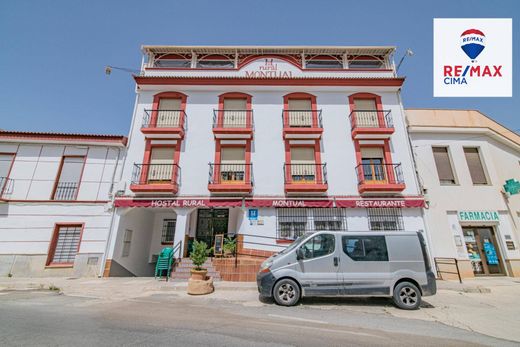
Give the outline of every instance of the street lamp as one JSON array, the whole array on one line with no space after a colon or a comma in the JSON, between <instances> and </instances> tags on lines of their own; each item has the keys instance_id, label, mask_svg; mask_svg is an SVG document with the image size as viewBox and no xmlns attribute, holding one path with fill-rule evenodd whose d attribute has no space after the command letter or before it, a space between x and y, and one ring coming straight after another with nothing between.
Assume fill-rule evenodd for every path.
<instances>
[{"instance_id":1,"label":"street lamp","mask_svg":"<svg viewBox=\"0 0 520 347\"><path fill-rule=\"evenodd\" d=\"M414 55L414 52L409 48L408 48L403 56L400 60L397 66L396 71L397 73L406 56L410 56L410 57Z\"/></svg>"}]
</instances>

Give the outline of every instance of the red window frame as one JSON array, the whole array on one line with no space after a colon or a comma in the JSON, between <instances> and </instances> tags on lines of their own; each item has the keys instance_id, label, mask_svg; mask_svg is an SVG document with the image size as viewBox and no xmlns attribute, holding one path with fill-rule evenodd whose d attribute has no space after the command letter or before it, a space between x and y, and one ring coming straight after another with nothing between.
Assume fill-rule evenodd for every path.
<instances>
[{"instance_id":1,"label":"red window frame","mask_svg":"<svg viewBox=\"0 0 520 347\"><path fill-rule=\"evenodd\" d=\"M80 234L76 255L79 252L82 240L85 224L84 222L64 222L62 223L55 223L52 237L49 245L48 252L48 256L46 262L46 267L72 267L74 263L53 263L52 261L54 257L59 234L60 227L81 227Z\"/></svg>"},{"instance_id":2,"label":"red window frame","mask_svg":"<svg viewBox=\"0 0 520 347\"><path fill-rule=\"evenodd\" d=\"M252 96L248 94L239 92L230 92L219 95L218 116L216 127L219 128L223 128L224 110L224 101L227 99L235 99L246 100L246 109L247 113L246 118L247 123L246 124L246 128L248 129L252 127Z\"/></svg>"},{"instance_id":3,"label":"red window frame","mask_svg":"<svg viewBox=\"0 0 520 347\"><path fill-rule=\"evenodd\" d=\"M185 112L187 100L187 95L183 93L177 92L163 92L154 95L153 103L152 108L152 113L151 117L150 124L157 124L159 106L161 99L181 99L181 118L179 124L179 128L184 129L185 121Z\"/></svg>"},{"instance_id":4,"label":"red window frame","mask_svg":"<svg viewBox=\"0 0 520 347\"><path fill-rule=\"evenodd\" d=\"M50 200L57 201L61 201L59 200L54 200L56 192L62 172L63 166L66 158L84 158L83 163L80 175L78 182L78 186L75 193L74 199L69 200L72 201L77 200L77 196L78 196L82 180L83 173L85 168L86 161L88 153L84 155L63 155L60 164L57 175L55 179L55 181Z\"/></svg>"},{"instance_id":5,"label":"red window frame","mask_svg":"<svg viewBox=\"0 0 520 347\"><path fill-rule=\"evenodd\" d=\"M220 167L221 161L221 152L222 148L245 148L245 162L246 166L245 175L245 183L250 185L251 181L251 140L247 139L245 144L241 143L222 144L220 139L216 139L215 154L215 159L214 164L219 165ZM218 175L220 175L220 170L213 170L213 178L214 182L220 182Z\"/></svg>"},{"instance_id":6,"label":"red window frame","mask_svg":"<svg viewBox=\"0 0 520 347\"><path fill-rule=\"evenodd\" d=\"M141 172L140 182L148 182L148 169L151 159L152 152L153 148L174 148L174 152L173 163L174 167L172 171L172 178L171 182L174 184L177 184L177 176L178 178L177 165L179 164L180 156L180 151L181 141L177 141L177 143L173 144L162 144L160 143L156 144L152 144L153 140L147 139L145 145L145 150L143 160L143 169Z\"/></svg>"},{"instance_id":7,"label":"red window frame","mask_svg":"<svg viewBox=\"0 0 520 347\"><path fill-rule=\"evenodd\" d=\"M317 97L313 94L301 92L296 92L284 95L284 108L283 110L284 116L283 118L284 128L289 128L288 119L288 115L287 111L289 111L289 100L311 100L312 122L312 128L319 128L318 120Z\"/></svg>"},{"instance_id":8,"label":"red window frame","mask_svg":"<svg viewBox=\"0 0 520 347\"><path fill-rule=\"evenodd\" d=\"M371 93L357 93L349 96L349 102L351 113L356 111L355 100L374 100L376 105L376 110L378 113L378 122L380 128L386 128L386 122L385 122L381 96Z\"/></svg>"},{"instance_id":9,"label":"red window frame","mask_svg":"<svg viewBox=\"0 0 520 347\"><path fill-rule=\"evenodd\" d=\"M355 151L356 149L356 156L357 166L361 168L360 170L363 170L361 166L362 162L362 158L361 149L364 148L382 148L383 152L383 164L393 164L392 159L389 141L388 139L384 139L382 144L360 144L358 140L354 141ZM395 182L394 172L385 165L384 167L388 182ZM358 175L360 174L358 171Z\"/></svg>"},{"instance_id":10,"label":"red window frame","mask_svg":"<svg viewBox=\"0 0 520 347\"><path fill-rule=\"evenodd\" d=\"M311 148L314 150L314 154L315 164L318 169L316 173L316 182L322 182L323 180L322 164L321 159L321 152L320 139L315 139L313 144L290 144L290 140L285 140L285 164L291 164L291 148ZM289 183L293 183L292 178L290 166L286 165L285 170L286 179L291 178Z\"/></svg>"}]
</instances>

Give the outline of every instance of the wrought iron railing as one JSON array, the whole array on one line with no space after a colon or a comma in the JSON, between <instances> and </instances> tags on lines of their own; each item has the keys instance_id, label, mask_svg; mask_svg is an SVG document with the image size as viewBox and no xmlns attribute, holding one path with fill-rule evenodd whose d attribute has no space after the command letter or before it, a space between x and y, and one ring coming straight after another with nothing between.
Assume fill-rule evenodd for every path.
<instances>
[{"instance_id":1,"label":"wrought iron railing","mask_svg":"<svg viewBox=\"0 0 520 347\"><path fill-rule=\"evenodd\" d=\"M213 128L243 129L251 129L253 126L253 110L233 110L215 109L213 112Z\"/></svg>"},{"instance_id":2,"label":"wrought iron railing","mask_svg":"<svg viewBox=\"0 0 520 347\"><path fill-rule=\"evenodd\" d=\"M252 163L226 164L225 163L219 164L209 163L209 176L208 180L209 184L246 184L251 185L253 184Z\"/></svg>"},{"instance_id":3,"label":"wrought iron railing","mask_svg":"<svg viewBox=\"0 0 520 347\"><path fill-rule=\"evenodd\" d=\"M360 128L393 128L393 121L390 110L356 110L351 112L350 116L349 116L351 124L351 129Z\"/></svg>"},{"instance_id":4,"label":"wrought iron railing","mask_svg":"<svg viewBox=\"0 0 520 347\"><path fill-rule=\"evenodd\" d=\"M283 110L282 114L283 124L284 128L322 128L322 110Z\"/></svg>"},{"instance_id":5,"label":"wrought iron railing","mask_svg":"<svg viewBox=\"0 0 520 347\"><path fill-rule=\"evenodd\" d=\"M358 184L400 184L404 183L404 181L401 164L384 164L368 163L356 166L356 172L358 179Z\"/></svg>"},{"instance_id":6,"label":"wrought iron railing","mask_svg":"<svg viewBox=\"0 0 520 347\"><path fill-rule=\"evenodd\" d=\"M145 110L145 114L143 117L142 128L180 128L184 129L185 127L186 113L182 110L163 110L153 109L151 110Z\"/></svg>"},{"instance_id":7,"label":"wrought iron railing","mask_svg":"<svg viewBox=\"0 0 520 347\"><path fill-rule=\"evenodd\" d=\"M284 164L284 180L285 184L327 184L327 175L326 164Z\"/></svg>"},{"instance_id":8,"label":"wrought iron railing","mask_svg":"<svg viewBox=\"0 0 520 347\"><path fill-rule=\"evenodd\" d=\"M137 185L156 184L177 184L179 180L180 174L180 167L174 163L169 164L134 164L134 168L132 176L131 184Z\"/></svg>"},{"instance_id":9,"label":"wrought iron railing","mask_svg":"<svg viewBox=\"0 0 520 347\"><path fill-rule=\"evenodd\" d=\"M5 177L0 177L0 199L12 194L14 185L14 181L12 179Z\"/></svg>"},{"instance_id":10,"label":"wrought iron railing","mask_svg":"<svg viewBox=\"0 0 520 347\"><path fill-rule=\"evenodd\" d=\"M74 200L78 197L77 196L79 186L79 182L58 182L56 186L56 188L53 195L53 200L63 200L65 201L70 200Z\"/></svg>"}]
</instances>

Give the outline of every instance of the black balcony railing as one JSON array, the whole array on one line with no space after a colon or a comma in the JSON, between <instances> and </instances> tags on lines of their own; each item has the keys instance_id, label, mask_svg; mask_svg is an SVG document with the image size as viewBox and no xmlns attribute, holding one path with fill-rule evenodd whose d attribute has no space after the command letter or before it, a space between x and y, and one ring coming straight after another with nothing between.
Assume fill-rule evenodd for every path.
<instances>
[{"instance_id":1,"label":"black balcony railing","mask_svg":"<svg viewBox=\"0 0 520 347\"><path fill-rule=\"evenodd\" d=\"M252 185L253 183L252 163L246 164L247 163L229 164L223 163L219 164L209 163L209 173L208 184L241 184Z\"/></svg>"},{"instance_id":2,"label":"black balcony railing","mask_svg":"<svg viewBox=\"0 0 520 347\"><path fill-rule=\"evenodd\" d=\"M213 128L240 129L252 129L253 125L253 110L222 110L215 109L213 112Z\"/></svg>"},{"instance_id":3,"label":"black balcony railing","mask_svg":"<svg viewBox=\"0 0 520 347\"><path fill-rule=\"evenodd\" d=\"M174 163L169 164L134 164L134 168L132 176L131 184L135 185L158 184L175 184L179 181L180 173L180 167Z\"/></svg>"},{"instance_id":4,"label":"black balcony railing","mask_svg":"<svg viewBox=\"0 0 520 347\"><path fill-rule=\"evenodd\" d=\"M13 192L14 182L13 180L6 177L0 177L0 198L5 198Z\"/></svg>"},{"instance_id":5,"label":"black balcony railing","mask_svg":"<svg viewBox=\"0 0 520 347\"><path fill-rule=\"evenodd\" d=\"M391 111L387 110L356 110L351 112L350 116L349 116L351 124L351 129L360 128L393 128L393 120L391 115Z\"/></svg>"},{"instance_id":6,"label":"black balcony railing","mask_svg":"<svg viewBox=\"0 0 520 347\"><path fill-rule=\"evenodd\" d=\"M72 200L76 200L79 186L79 182L58 182L55 189L53 197L53 200L65 200L63 201Z\"/></svg>"},{"instance_id":7,"label":"black balcony railing","mask_svg":"<svg viewBox=\"0 0 520 347\"><path fill-rule=\"evenodd\" d=\"M284 180L285 184L327 184L327 175L326 164L284 164Z\"/></svg>"},{"instance_id":8,"label":"black balcony railing","mask_svg":"<svg viewBox=\"0 0 520 347\"><path fill-rule=\"evenodd\" d=\"M185 127L186 113L182 110L161 110L153 109L151 110L145 110L145 114L143 117L142 128L180 128L184 129Z\"/></svg>"},{"instance_id":9,"label":"black balcony railing","mask_svg":"<svg viewBox=\"0 0 520 347\"><path fill-rule=\"evenodd\" d=\"M322 114L321 110L283 110L282 116L284 128L322 128Z\"/></svg>"},{"instance_id":10,"label":"black balcony railing","mask_svg":"<svg viewBox=\"0 0 520 347\"><path fill-rule=\"evenodd\" d=\"M382 184L400 184L404 183L404 181L401 164L388 164L369 163L365 164L361 164L356 167L356 171L358 179L358 184L375 184L373 185Z\"/></svg>"}]
</instances>

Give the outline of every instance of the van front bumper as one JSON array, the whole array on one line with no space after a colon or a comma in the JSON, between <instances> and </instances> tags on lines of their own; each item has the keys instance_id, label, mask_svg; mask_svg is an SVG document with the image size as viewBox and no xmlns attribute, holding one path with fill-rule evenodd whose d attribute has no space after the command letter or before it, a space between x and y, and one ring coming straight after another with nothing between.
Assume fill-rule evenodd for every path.
<instances>
[{"instance_id":1,"label":"van front bumper","mask_svg":"<svg viewBox=\"0 0 520 347\"><path fill-rule=\"evenodd\" d=\"M436 280L435 275L432 271L428 271L427 274L427 284L422 286L421 287L423 296L431 296L436 294L437 287L436 286Z\"/></svg>"},{"instance_id":2,"label":"van front bumper","mask_svg":"<svg viewBox=\"0 0 520 347\"><path fill-rule=\"evenodd\" d=\"M266 297L272 297L272 291L276 280L273 274L269 271L267 272L261 272L257 273L257 282L258 290L261 296Z\"/></svg>"}]
</instances>

